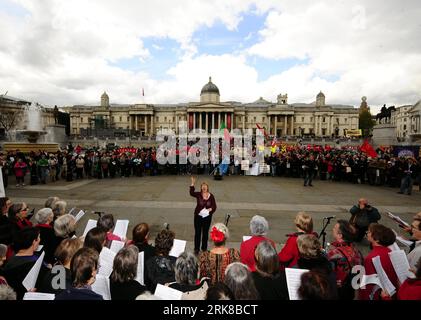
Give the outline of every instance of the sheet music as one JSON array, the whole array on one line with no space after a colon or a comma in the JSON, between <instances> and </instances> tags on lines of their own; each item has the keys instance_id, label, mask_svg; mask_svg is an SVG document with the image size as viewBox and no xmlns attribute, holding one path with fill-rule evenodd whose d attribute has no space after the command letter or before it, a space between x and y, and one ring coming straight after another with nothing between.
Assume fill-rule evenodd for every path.
<instances>
[{"instance_id":1,"label":"sheet music","mask_svg":"<svg viewBox=\"0 0 421 320\"><path fill-rule=\"evenodd\" d=\"M119 236L121 239L126 238L127 231L129 223L129 220L117 220L113 233L115 235Z\"/></svg>"},{"instance_id":2,"label":"sheet music","mask_svg":"<svg viewBox=\"0 0 421 320\"><path fill-rule=\"evenodd\" d=\"M407 240L400 236L396 236L396 240L400 242L401 244L406 246L409 247L411 246L413 242L409 240Z\"/></svg>"},{"instance_id":3,"label":"sheet music","mask_svg":"<svg viewBox=\"0 0 421 320\"><path fill-rule=\"evenodd\" d=\"M76 223L85 215L85 212L82 210L81 209L75 217Z\"/></svg>"},{"instance_id":4,"label":"sheet music","mask_svg":"<svg viewBox=\"0 0 421 320\"><path fill-rule=\"evenodd\" d=\"M92 219L89 219L86 226L82 237L86 237L86 234L92 229L97 226L97 221Z\"/></svg>"},{"instance_id":5,"label":"sheet music","mask_svg":"<svg viewBox=\"0 0 421 320\"><path fill-rule=\"evenodd\" d=\"M395 251L400 250L400 249L396 242L395 242L391 245L387 247L392 251Z\"/></svg>"},{"instance_id":6,"label":"sheet music","mask_svg":"<svg viewBox=\"0 0 421 320\"><path fill-rule=\"evenodd\" d=\"M26 292L23 298L23 300L35 300L39 301L44 300L44 301L51 300L55 300L55 294L44 293L32 292Z\"/></svg>"},{"instance_id":7,"label":"sheet music","mask_svg":"<svg viewBox=\"0 0 421 320\"><path fill-rule=\"evenodd\" d=\"M372 257L373 264L375 268L381 284L381 287L387 292L389 296L393 296L395 294L396 290L396 289L388 277L381 264L380 258L381 257L377 256L373 258Z\"/></svg>"},{"instance_id":8,"label":"sheet music","mask_svg":"<svg viewBox=\"0 0 421 320\"><path fill-rule=\"evenodd\" d=\"M406 222L402 220L399 216L394 215L390 212L387 212L389 218L393 219L393 220L399 224L403 225L407 227L410 227L410 225Z\"/></svg>"},{"instance_id":9,"label":"sheet music","mask_svg":"<svg viewBox=\"0 0 421 320\"><path fill-rule=\"evenodd\" d=\"M301 285L301 275L305 273L310 271L306 269L303 269L285 268L285 270L289 296L290 300L300 300L300 298L298 294L298 290Z\"/></svg>"},{"instance_id":10,"label":"sheet music","mask_svg":"<svg viewBox=\"0 0 421 320\"><path fill-rule=\"evenodd\" d=\"M1 173L0 176L0 197L4 197L6 196L5 191L4 185L3 182L3 177ZM2 169L2 166L0 166L0 173Z\"/></svg>"},{"instance_id":11,"label":"sheet music","mask_svg":"<svg viewBox=\"0 0 421 320\"><path fill-rule=\"evenodd\" d=\"M137 272L137 276L135 280L141 284L141 285L145 285L144 282L144 253L143 251L138 254L138 261Z\"/></svg>"},{"instance_id":12,"label":"sheet music","mask_svg":"<svg viewBox=\"0 0 421 320\"><path fill-rule=\"evenodd\" d=\"M186 241L185 240L181 240L175 239L174 240L173 246L169 254L171 256L178 258L185 250L186 245Z\"/></svg>"},{"instance_id":13,"label":"sheet music","mask_svg":"<svg viewBox=\"0 0 421 320\"><path fill-rule=\"evenodd\" d=\"M43 248L45 246L41 245L37 245L39 246L35 249L36 252L40 252Z\"/></svg>"},{"instance_id":14,"label":"sheet music","mask_svg":"<svg viewBox=\"0 0 421 320\"><path fill-rule=\"evenodd\" d=\"M205 217L209 216L209 210L208 210L205 208L203 208L199 213L199 215L203 218L207 218Z\"/></svg>"},{"instance_id":15,"label":"sheet music","mask_svg":"<svg viewBox=\"0 0 421 320\"><path fill-rule=\"evenodd\" d=\"M410 267L405 251L401 250L397 250L389 253L390 258L395 271L401 284L408 278L413 276L412 272L409 271Z\"/></svg>"},{"instance_id":16,"label":"sheet music","mask_svg":"<svg viewBox=\"0 0 421 320\"><path fill-rule=\"evenodd\" d=\"M93 291L102 296L104 300L111 300L110 285L109 278L103 275L98 274L97 273L95 282L91 285Z\"/></svg>"},{"instance_id":17,"label":"sheet music","mask_svg":"<svg viewBox=\"0 0 421 320\"><path fill-rule=\"evenodd\" d=\"M243 242L244 242L252 238L252 236L243 236Z\"/></svg>"},{"instance_id":18,"label":"sheet music","mask_svg":"<svg viewBox=\"0 0 421 320\"><path fill-rule=\"evenodd\" d=\"M161 285L163 284L158 284L155 291L154 295L158 297L163 300L181 300L183 292L174 289L167 286Z\"/></svg>"},{"instance_id":19,"label":"sheet music","mask_svg":"<svg viewBox=\"0 0 421 320\"><path fill-rule=\"evenodd\" d=\"M42 264L45 254L45 252L42 252L42 253L33 266L24 279L22 283L23 285L28 291L32 289L36 288L36 284L37 280Z\"/></svg>"},{"instance_id":20,"label":"sheet music","mask_svg":"<svg viewBox=\"0 0 421 320\"><path fill-rule=\"evenodd\" d=\"M362 288L369 284L372 284L377 285L380 287L382 287L380 280L377 274L372 274L370 275L363 275L361 280L360 287L362 287Z\"/></svg>"},{"instance_id":21,"label":"sheet music","mask_svg":"<svg viewBox=\"0 0 421 320\"><path fill-rule=\"evenodd\" d=\"M110 250L117 254L125 245L125 242L121 241L113 240L111 243Z\"/></svg>"},{"instance_id":22,"label":"sheet music","mask_svg":"<svg viewBox=\"0 0 421 320\"><path fill-rule=\"evenodd\" d=\"M103 247L99 257L99 267L98 274L108 277L110 276L113 270L113 263L116 253L115 253L106 247Z\"/></svg>"}]
</instances>

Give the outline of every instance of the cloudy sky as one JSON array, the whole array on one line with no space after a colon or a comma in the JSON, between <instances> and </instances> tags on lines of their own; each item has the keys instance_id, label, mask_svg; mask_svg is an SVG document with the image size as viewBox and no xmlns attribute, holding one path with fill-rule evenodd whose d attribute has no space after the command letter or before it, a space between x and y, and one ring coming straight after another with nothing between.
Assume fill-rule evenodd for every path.
<instances>
[{"instance_id":1,"label":"cloudy sky","mask_svg":"<svg viewBox=\"0 0 421 320\"><path fill-rule=\"evenodd\" d=\"M327 102L359 106L362 96L367 96L369 104L375 112L382 104L393 105L413 104L421 98L421 6L418 0L358 0L334 1L286 0L88 0L0 0L0 93L37 101L44 104L61 106L99 102L101 93L106 89L112 103L173 103L198 101L201 88L210 76L220 89L222 101L252 102L261 97L274 102L279 93L288 93L289 102L312 102L320 90L325 93Z\"/></svg>"}]
</instances>

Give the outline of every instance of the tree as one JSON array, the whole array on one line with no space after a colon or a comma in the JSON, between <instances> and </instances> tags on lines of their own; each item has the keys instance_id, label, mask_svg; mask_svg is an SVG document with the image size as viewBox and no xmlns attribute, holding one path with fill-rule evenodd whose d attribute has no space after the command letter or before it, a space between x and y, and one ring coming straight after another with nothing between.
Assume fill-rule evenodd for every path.
<instances>
[{"instance_id":1,"label":"tree","mask_svg":"<svg viewBox=\"0 0 421 320\"><path fill-rule=\"evenodd\" d=\"M18 116L18 112L2 112L0 115L0 127L4 129L5 131L6 136L7 136L10 130L15 127L17 122Z\"/></svg>"},{"instance_id":2,"label":"tree","mask_svg":"<svg viewBox=\"0 0 421 320\"><path fill-rule=\"evenodd\" d=\"M374 128L375 122L372 118L371 112L367 109L364 109L360 111L359 116L359 128L360 130L361 128L363 137L367 137L371 135L372 130L373 126Z\"/></svg>"}]
</instances>

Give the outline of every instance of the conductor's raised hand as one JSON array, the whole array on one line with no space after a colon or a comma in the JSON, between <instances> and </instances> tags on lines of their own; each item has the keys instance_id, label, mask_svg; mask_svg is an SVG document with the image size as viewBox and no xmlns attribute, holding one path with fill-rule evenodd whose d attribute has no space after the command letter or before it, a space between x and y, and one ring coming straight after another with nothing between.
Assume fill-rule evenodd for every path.
<instances>
[{"instance_id":1,"label":"conductor's raised hand","mask_svg":"<svg viewBox=\"0 0 421 320\"><path fill-rule=\"evenodd\" d=\"M194 186L196 181L196 178L193 176L191 176L191 186Z\"/></svg>"}]
</instances>

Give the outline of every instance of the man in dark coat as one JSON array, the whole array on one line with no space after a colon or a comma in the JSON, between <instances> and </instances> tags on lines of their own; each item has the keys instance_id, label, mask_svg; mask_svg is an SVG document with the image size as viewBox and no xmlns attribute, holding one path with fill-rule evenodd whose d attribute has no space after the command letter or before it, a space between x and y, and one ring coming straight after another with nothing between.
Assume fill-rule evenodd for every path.
<instances>
[{"instance_id":1,"label":"man in dark coat","mask_svg":"<svg viewBox=\"0 0 421 320\"><path fill-rule=\"evenodd\" d=\"M358 200L358 205L354 205L350 210L351 215L352 215L349 222L355 227L357 231L356 240L358 242L362 241L368 229L368 226L372 223L377 223L381 218L380 212L376 208L369 205L367 200L363 198Z\"/></svg>"}]
</instances>

